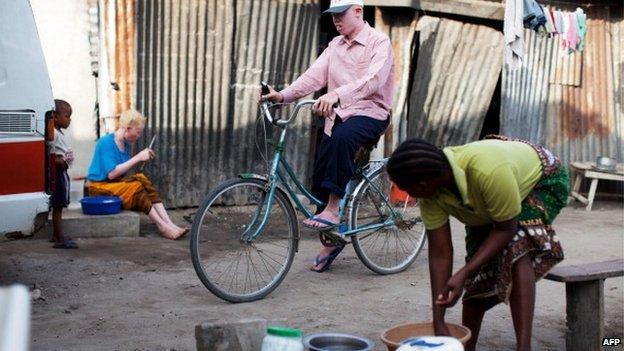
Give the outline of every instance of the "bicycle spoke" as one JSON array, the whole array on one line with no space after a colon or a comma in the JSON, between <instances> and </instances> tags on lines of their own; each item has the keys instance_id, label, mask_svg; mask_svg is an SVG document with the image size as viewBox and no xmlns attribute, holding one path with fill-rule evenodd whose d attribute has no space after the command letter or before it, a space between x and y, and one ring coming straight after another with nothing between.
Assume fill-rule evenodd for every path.
<instances>
[{"instance_id":1,"label":"bicycle spoke","mask_svg":"<svg viewBox=\"0 0 624 351\"><path fill-rule=\"evenodd\" d=\"M265 296L277 286L291 266L294 252L296 217L285 195L275 193L269 203L266 183L256 180L240 180L236 179L225 183L215 190L198 211L195 220L200 223L194 225L191 243L193 264L201 280L211 292L224 299L235 302L256 300ZM245 234L252 243L241 240ZM259 234L253 239L249 238L255 233Z\"/></svg>"},{"instance_id":2,"label":"bicycle spoke","mask_svg":"<svg viewBox=\"0 0 624 351\"><path fill-rule=\"evenodd\" d=\"M375 272L383 274L396 273L408 267L413 261L421 248L424 237L424 230L418 222L410 222L414 219L419 218L419 212L416 204L410 206L408 197L405 201L396 202L388 198L391 188L389 179L384 169L380 169L368 177L356 198L351 214L352 221L351 225L352 229L361 229L371 225L384 224L380 229L360 232L352 237L355 250L362 262Z\"/></svg>"}]
</instances>

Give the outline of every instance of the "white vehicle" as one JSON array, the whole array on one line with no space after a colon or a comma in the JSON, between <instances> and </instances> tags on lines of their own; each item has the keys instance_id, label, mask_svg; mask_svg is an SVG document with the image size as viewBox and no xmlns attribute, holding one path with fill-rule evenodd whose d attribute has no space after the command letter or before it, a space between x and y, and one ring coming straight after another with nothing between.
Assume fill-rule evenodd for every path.
<instances>
[{"instance_id":1,"label":"white vehicle","mask_svg":"<svg viewBox=\"0 0 624 351\"><path fill-rule=\"evenodd\" d=\"M31 6L28 0L0 0L0 235L13 232L31 233L40 225L44 223L48 213L49 194L52 184L49 176L52 164L50 160L47 141L52 140L54 129L48 112L54 109L54 103L50 81Z\"/></svg>"}]
</instances>

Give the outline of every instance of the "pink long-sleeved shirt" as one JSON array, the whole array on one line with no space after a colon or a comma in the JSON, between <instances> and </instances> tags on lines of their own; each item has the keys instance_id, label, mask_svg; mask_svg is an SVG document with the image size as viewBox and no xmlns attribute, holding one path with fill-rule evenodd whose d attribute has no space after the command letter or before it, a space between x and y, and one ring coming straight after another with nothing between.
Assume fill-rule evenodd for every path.
<instances>
[{"instance_id":1,"label":"pink long-sleeved shirt","mask_svg":"<svg viewBox=\"0 0 624 351\"><path fill-rule=\"evenodd\" d=\"M387 35L372 28L366 23L361 31L350 42L342 36L338 36L331 41L328 46L307 71L288 87L281 91L284 101L288 103L310 94L327 86L329 92L335 91L339 98L339 106L334 109L335 114L326 118L324 132L330 136L336 114L344 121L352 116L362 115L381 120L386 120L391 112L393 99L394 77L394 62L391 43Z\"/></svg>"}]
</instances>

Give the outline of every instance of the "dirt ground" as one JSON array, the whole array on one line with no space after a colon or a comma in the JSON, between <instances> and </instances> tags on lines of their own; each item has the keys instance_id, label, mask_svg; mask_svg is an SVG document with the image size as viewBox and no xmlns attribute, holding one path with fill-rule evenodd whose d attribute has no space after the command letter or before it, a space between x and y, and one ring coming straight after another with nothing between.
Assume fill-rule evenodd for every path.
<instances>
[{"instance_id":1,"label":"dirt ground","mask_svg":"<svg viewBox=\"0 0 624 351\"><path fill-rule=\"evenodd\" d=\"M245 304L232 304L219 300L203 287L192 268L188 238L174 242L159 238L150 224L142 220L142 238L128 238L78 240L79 250L56 250L46 239L26 239L0 243L0 285L19 283L42 290L42 298L33 302L32 329L32 350L195 350L194 326L209 319L235 320L248 317L262 317L274 323L303 329L305 333L328 331L354 333L374 340L377 351L385 349L379 338L381 331L393 325L411 321L426 321L430 318L429 287L426 247L409 270L396 275L380 276L368 270L358 259L350 245L338 258L330 271L320 274L307 270L318 247L315 233L302 231L303 239L293 265L282 285L264 300ZM567 207L554 224L567 254L563 265L624 258L624 220L622 203L598 202L590 213L577 206ZM564 350L565 304L565 284L542 280L538 283L534 330L534 350ZM486 315L479 342L480 350L511 350L515 346L513 327L508 306L498 305ZM622 278L611 278L605 282L605 335L611 337L624 337L624 283ZM456 270L464 258L463 231L459 222L453 222ZM460 307L448 311L447 321L460 323ZM174 218L181 222L186 211L174 211Z\"/></svg>"}]
</instances>

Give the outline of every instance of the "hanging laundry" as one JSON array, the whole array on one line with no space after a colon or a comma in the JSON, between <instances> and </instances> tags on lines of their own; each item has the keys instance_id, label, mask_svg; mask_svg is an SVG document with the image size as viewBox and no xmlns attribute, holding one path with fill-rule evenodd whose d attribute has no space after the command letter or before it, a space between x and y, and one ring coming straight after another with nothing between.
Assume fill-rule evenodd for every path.
<instances>
[{"instance_id":1,"label":"hanging laundry","mask_svg":"<svg viewBox=\"0 0 624 351\"><path fill-rule=\"evenodd\" d=\"M577 49L580 53L584 50L587 31L587 17L583 10L581 8L577 8L575 12L579 29L578 34L580 39L579 44Z\"/></svg>"},{"instance_id":2,"label":"hanging laundry","mask_svg":"<svg viewBox=\"0 0 624 351\"><path fill-rule=\"evenodd\" d=\"M583 51L586 43L587 25L587 16L581 8L577 8L575 12L552 10L544 7L535 0L506 0L504 27L505 49L505 58L508 65L513 69L520 67L521 62L525 55L523 27L537 32L539 36L552 38L558 35L561 41L561 46L564 52L570 54Z\"/></svg>"},{"instance_id":3,"label":"hanging laundry","mask_svg":"<svg viewBox=\"0 0 624 351\"><path fill-rule=\"evenodd\" d=\"M576 13L565 13L565 21L566 31L562 37L562 47L568 51L568 53L572 53L576 51L577 46L580 41L577 32Z\"/></svg>"},{"instance_id":4,"label":"hanging laundry","mask_svg":"<svg viewBox=\"0 0 624 351\"><path fill-rule=\"evenodd\" d=\"M562 13L563 17L563 31L559 34L561 35L561 39L560 43L562 51L566 52L569 47L568 35L570 26L569 23L569 17L566 15Z\"/></svg>"},{"instance_id":5,"label":"hanging laundry","mask_svg":"<svg viewBox=\"0 0 624 351\"><path fill-rule=\"evenodd\" d=\"M547 20L541 5L534 0L523 0L524 3L523 20L524 27L531 29L537 32L540 28L546 24Z\"/></svg>"},{"instance_id":6,"label":"hanging laundry","mask_svg":"<svg viewBox=\"0 0 624 351\"><path fill-rule=\"evenodd\" d=\"M553 35L557 33L557 30L556 30L554 21L552 16L552 12L548 9L546 9L542 7L542 9L544 12L546 18L546 22L545 27L548 34L552 36Z\"/></svg>"},{"instance_id":7,"label":"hanging laundry","mask_svg":"<svg viewBox=\"0 0 624 351\"><path fill-rule=\"evenodd\" d=\"M524 4L523 0L507 0L505 6L504 29L503 27L505 44L505 60L511 69L516 69L520 67L521 63L524 58L525 54L524 31L523 26Z\"/></svg>"},{"instance_id":8,"label":"hanging laundry","mask_svg":"<svg viewBox=\"0 0 624 351\"><path fill-rule=\"evenodd\" d=\"M580 29L578 21L578 17L576 13L576 12L569 14L572 16L571 21L574 25L576 36L577 36L575 45L573 49L575 50L573 51L578 51L581 40L580 35Z\"/></svg>"},{"instance_id":9,"label":"hanging laundry","mask_svg":"<svg viewBox=\"0 0 624 351\"><path fill-rule=\"evenodd\" d=\"M556 11L556 12L560 26L559 29L559 34L564 34L568 31L567 24L566 16L561 12L563 11Z\"/></svg>"}]
</instances>

